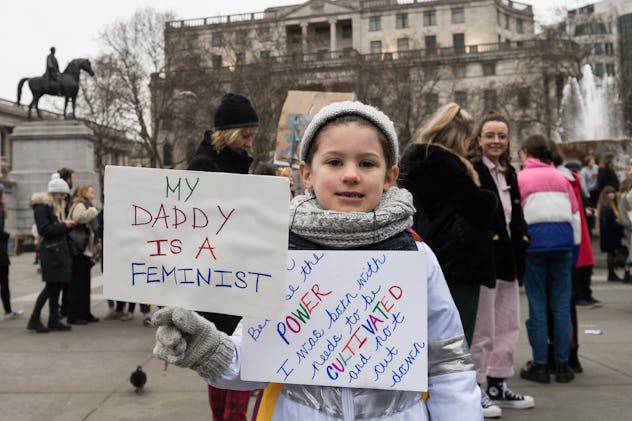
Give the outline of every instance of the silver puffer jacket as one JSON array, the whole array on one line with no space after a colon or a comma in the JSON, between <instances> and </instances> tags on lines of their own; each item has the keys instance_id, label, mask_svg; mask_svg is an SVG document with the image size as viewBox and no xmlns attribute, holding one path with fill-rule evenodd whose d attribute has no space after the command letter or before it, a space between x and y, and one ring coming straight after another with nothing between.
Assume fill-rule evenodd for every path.
<instances>
[{"instance_id":1,"label":"silver puffer jacket","mask_svg":"<svg viewBox=\"0 0 632 421\"><path fill-rule=\"evenodd\" d=\"M341 388L337 387L284 384L275 404L272 420L328 421L345 420L385 421L468 420L483 420L480 402L480 390L476 383L474 368L457 311L434 253L424 243L417 243L420 253L425 254L427 260L428 300L428 399L424 401L420 392ZM205 380L215 387L238 390L251 390L265 388L267 383L241 381L239 372L241 345L241 337L233 336L236 351L233 363L221 378Z\"/></svg>"}]
</instances>

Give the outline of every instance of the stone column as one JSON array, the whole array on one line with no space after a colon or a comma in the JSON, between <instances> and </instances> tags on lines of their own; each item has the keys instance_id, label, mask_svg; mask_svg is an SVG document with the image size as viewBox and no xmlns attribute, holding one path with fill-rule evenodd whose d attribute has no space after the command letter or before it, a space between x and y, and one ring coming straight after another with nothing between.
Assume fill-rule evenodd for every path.
<instances>
[{"instance_id":1,"label":"stone column","mask_svg":"<svg viewBox=\"0 0 632 421\"><path fill-rule=\"evenodd\" d=\"M303 55L302 59L304 60L305 59L304 55L308 53L308 23L306 22L302 22L300 23L302 35L302 51L301 51Z\"/></svg>"},{"instance_id":2,"label":"stone column","mask_svg":"<svg viewBox=\"0 0 632 421\"><path fill-rule=\"evenodd\" d=\"M72 168L75 172L73 178L73 189L80 184L88 183L93 186L95 193L95 206L100 207L98 202L100 197L98 176L95 171L94 142L95 138L92 130L82 123L75 120L60 120L56 121L38 121L30 122L15 127L10 137L12 145L12 168L7 177L10 181L15 183L14 195L15 199L15 225L13 229L18 231L22 235L30 234L33 218L33 213L29 203L33 193L47 191L47 186L52 174L62 167Z\"/></svg>"},{"instance_id":3,"label":"stone column","mask_svg":"<svg viewBox=\"0 0 632 421\"><path fill-rule=\"evenodd\" d=\"M337 51L337 47L336 26L337 21L335 20L329 20L330 30L330 47L331 57L334 58L333 56L333 52Z\"/></svg>"}]
</instances>

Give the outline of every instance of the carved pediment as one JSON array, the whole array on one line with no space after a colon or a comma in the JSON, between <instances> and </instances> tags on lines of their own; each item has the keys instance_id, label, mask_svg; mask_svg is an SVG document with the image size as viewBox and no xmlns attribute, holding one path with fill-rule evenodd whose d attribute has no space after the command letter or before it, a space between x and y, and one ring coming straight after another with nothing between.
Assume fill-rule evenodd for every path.
<instances>
[{"instance_id":1,"label":"carved pediment","mask_svg":"<svg viewBox=\"0 0 632 421\"><path fill-rule=\"evenodd\" d=\"M345 14L356 10L354 8L332 0L309 0L304 3L289 11L284 17L286 19L291 19L326 15Z\"/></svg>"}]
</instances>

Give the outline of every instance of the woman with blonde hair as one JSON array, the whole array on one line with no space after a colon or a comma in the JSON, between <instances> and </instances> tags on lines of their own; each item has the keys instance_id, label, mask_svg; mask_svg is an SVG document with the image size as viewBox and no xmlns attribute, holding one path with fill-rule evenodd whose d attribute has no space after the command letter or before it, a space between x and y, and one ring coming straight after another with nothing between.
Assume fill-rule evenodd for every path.
<instances>
[{"instance_id":1,"label":"woman with blonde hair","mask_svg":"<svg viewBox=\"0 0 632 421\"><path fill-rule=\"evenodd\" d=\"M73 258L73 272L72 281L68 290L70 300L67 319L68 323L82 325L100 320L91 313L90 306L91 282L91 269L97 255L96 248L95 233L97 229L97 209L93 206L94 194L93 186L86 184L81 184L75 190L70 203L69 218L75 221L78 225L77 229L83 229L88 235L87 244L83 250L75 250Z\"/></svg>"},{"instance_id":2,"label":"woman with blonde hair","mask_svg":"<svg viewBox=\"0 0 632 421\"><path fill-rule=\"evenodd\" d=\"M404 151L400 163L400 185L412 192L416 211L413 227L436 254L461 317L468 345L471 345L478 304L480 286L484 285L493 288L495 283L492 237L490 231L491 223L496 211L497 201L494 194L480 189L479 178L471 163L464 158L475 125L472 117L455 103L449 103L439 109L421 129L414 142Z\"/></svg>"},{"instance_id":3,"label":"woman with blonde hair","mask_svg":"<svg viewBox=\"0 0 632 421\"><path fill-rule=\"evenodd\" d=\"M45 282L45 286L36 299L35 305L27 326L27 329L40 333L45 333L52 330L63 331L71 330L70 326L62 323L59 319L59 306L58 302L62 284L71 282L72 274L72 258L67 238L68 231L76 225L75 221L66 218L64 207L64 199L69 192L68 184L55 173L48 184L48 192L34 193L31 199L31 206L33 207L35 223L42 239L40 245L40 256L42 280ZM40 319L42 310L47 300L49 304L49 313L48 326L44 325Z\"/></svg>"},{"instance_id":4,"label":"woman with blonde hair","mask_svg":"<svg viewBox=\"0 0 632 421\"><path fill-rule=\"evenodd\" d=\"M242 95L230 93L223 96L214 116L214 126L212 130L206 130L203 139L188 166L188 170L248 174L253 160L247 152L252 148L259 124L259 118L250 100ZM209 403L212 410L214 420L218 421L245 420L250 396L250 392L221 389L208 385ZM204 317L214 323L219 330L229 335L233 333L241 319L237 316L214 313L199 313Z\"/></svg>"}]
</instances>

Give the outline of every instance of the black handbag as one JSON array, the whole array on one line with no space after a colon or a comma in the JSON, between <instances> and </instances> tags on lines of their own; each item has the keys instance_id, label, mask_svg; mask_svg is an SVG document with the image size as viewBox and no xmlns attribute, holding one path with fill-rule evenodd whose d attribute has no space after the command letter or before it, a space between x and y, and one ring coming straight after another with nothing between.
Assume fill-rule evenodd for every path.
<instances>
[{"instance_id":1,"label":"black handbag","mask_svg":"<svg viewBox=\"0 0 632 421\"><path fill-rule=\"evenodd\" d=\"M88 244L89 239L89 235L88 228L83 224L79 224L72 228L68 231L68 235L70 246L71 252L73 256L77 256L83 254Z\"/></svg>"}]
</instances>

